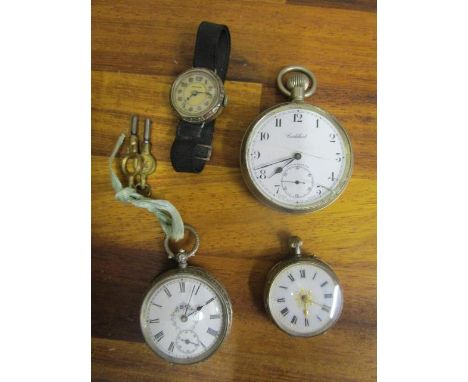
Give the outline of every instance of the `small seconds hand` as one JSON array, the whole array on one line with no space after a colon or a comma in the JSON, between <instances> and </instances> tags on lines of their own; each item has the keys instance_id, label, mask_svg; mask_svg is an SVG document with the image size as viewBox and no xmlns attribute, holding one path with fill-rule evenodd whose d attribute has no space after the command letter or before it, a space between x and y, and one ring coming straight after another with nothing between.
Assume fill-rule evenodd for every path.
<instances>
[{"instance_id":1,"label":"small seconds hand","mask_svg":"<svg viewBox=\"0 0 468 382\"><path fill-rule=\"evenodd\" d=\"M295 181L291 181L281 180L282 183L289 183L302 184L306 184L305 182L297 180Z\"/></svg>"}]
</instances>

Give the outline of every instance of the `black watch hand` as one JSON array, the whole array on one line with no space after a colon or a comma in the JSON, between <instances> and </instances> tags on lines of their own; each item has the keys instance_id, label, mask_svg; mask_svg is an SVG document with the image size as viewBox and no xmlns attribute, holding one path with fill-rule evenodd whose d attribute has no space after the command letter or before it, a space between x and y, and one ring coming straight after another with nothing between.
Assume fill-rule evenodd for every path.
<instances>
[{"instance_id":1,"label":"black watch hand","mask_svg":"<svg viewBox=\"0 0 468 382\"><path fill-rule=\"evenodd\" d=\"M192 91L190 95L186 98L186 101L190 100L192 97L197 95L201 92L196 91L198 90L193 90L195 91Z\"/></svg>"},{"instance_id":2,"label":"black watch hand","mask_svg":"<svg viewBox=\"0 0 468 382\"><path fill-rule=\"evenodd\" d=\"M193 314L200 311L202 308L210 303L215 299L213 298L212 298L206 302L206 303L202 305L197 307L196 310L193 311L189 314L186 316L188 317Z\"/></svg>"},{"instance_id":3,"label":"black watch hand","mask_svg":"<svg viewBox=\"0 0 468 382\"><path fill-rule=\"evenodd\" d=\"M286 163L281 166L277 167L273 173L271 174L269 178L270 178L277 174L282 172L284 168L285 167L295 160L300 160L302 157L303 156L299 153L295 153L293 157Z\"/></svg>"},{"instance_id":4,"label":"black watch hand","mask_svg":"<svg viewBox=\"0 0 468 382\"><path fill-rule=\"evenodd\" d=\"M254 169L254 170L258 170L272 165L286 161L289 161L288 164L294 160L300 160L302 157L301 153L294 153L292 157L284 158L284 159L269 163L263 165ZM287 166L285 165L281 166L283 167Z\"/></svg>"},{"instance_id":5,"label":"black watch hand","mask_svg":"<svg viewBox=\"0 0 468 382\"><path fill-rule=\"evenodd\" d=\"M276 168L269 177L270 178L277 174L281 173L283 170L283 168L290 164L296 158L291 158L289 161L281 166Z\"/></svg>"},{"instance_id":6,"label":"black watch hand","mask_svg":"<svg viewBox=\"0 0 468 382\"><path fill-rule=\"evenodd\" d=\"M190 96L186 99L188 100L194 96L196 96L200 94L204 94L208 92L202 92L197 90L193 90L195 91L192 91Z\"/></svg>"},{"instance_id":7,"label":"black watch hand","mask_svg":"<svg viewBox=\"0 0 468 382\"><path fill-rule=\"evenodd\" d=\"M287 183L303 184L307 184L305 182L297 180L295 181L289 181L281 180L282 183L286 182Z\"/></svg>"},{"instance_id":8,"label":"black watch hand","mask_svg":"<svg viewBox=\"0 0 468 382\"><path fill-rule=\"evenodd\" d=\"M275 164L290 160L291 161L295 159L294 157L290 157L288 158L284 158L284 159L269 163L263 165L255 168L254 170L258 170L263 168L268 167Z\"/></svg>"}]
</instances>

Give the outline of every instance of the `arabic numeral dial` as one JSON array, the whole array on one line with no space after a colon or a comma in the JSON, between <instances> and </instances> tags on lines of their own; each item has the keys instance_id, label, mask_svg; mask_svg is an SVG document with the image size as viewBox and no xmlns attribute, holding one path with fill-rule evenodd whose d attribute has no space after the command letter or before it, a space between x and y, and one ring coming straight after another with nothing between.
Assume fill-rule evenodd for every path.
<instances>
[{"instance_id":1,"label":"arabic numeral dial","mask_svg":"<svg viewBox=\"0 0 468 382\"><path fill-rule=\"evenodd\" d=\"M198 68L193 68L181 74L175 81L171 89L171 104L179 114L192 117L197 117L201 116L213 108L221 96L217 78L209 71Z\"/></svg>"},{"instance_id":2,"label":"arabic numeral dial","mask_svg":"<svg viewBox=\"0 0 468 382\"><path fill-rule=\"evenodd\" d=\"M312 211L322 208L336 199L344 189L350 176L352 157L350 143L344 130L334 119L310 106L304 105L299 108L293 104L279 107L269 112L251 127L243 141L243 163L242 170L256 196L271 205L287 211Z\"/></svg>"}]
</instances>

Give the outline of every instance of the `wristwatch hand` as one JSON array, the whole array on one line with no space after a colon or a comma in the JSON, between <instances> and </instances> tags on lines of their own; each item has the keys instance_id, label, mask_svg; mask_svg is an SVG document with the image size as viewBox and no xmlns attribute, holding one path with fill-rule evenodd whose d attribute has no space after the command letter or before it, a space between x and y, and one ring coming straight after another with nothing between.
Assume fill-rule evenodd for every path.
<instances>
[{"instance_id":1,"label":"wristwatch hand","mask_svg":"<svg viewBox=\"0 0 468 382\"><path fill-rule=\"evenodd\" d=\"M190 95L187 99L188 101L191 98L200 94L210 94L204 91L193 90Z\"/></svg>"}]
</instances>

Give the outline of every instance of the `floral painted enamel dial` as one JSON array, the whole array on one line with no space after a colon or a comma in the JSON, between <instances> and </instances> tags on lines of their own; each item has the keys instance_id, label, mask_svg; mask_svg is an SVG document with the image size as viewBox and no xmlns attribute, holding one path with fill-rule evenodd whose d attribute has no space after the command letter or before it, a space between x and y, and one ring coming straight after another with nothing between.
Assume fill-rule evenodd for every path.
<instances>
[{"instance_id":1,"label":"floral painted enamel dial","mask_svg":"<svg viewBox=\"0 0 468 382\"><path fill-rule=\"evenodd\" d=\"M342 289L336 275L329 266L314 256L305 256L301 255L300 247L303 243L298 237L292 237L289 244L294 250L293 258L276 264L269 273L264 297L266 309L274 322L280 329L293 336L309 337L318 335L323 333L335 324L339 318L343 307L343 298Z\"/></svg>"},{"instance_id":2,"label":"floral painted enamel dial","mask_svg":"<svg viewBox=\"0 0 468 382\"><path fill-rule=\"evenodd\" d=\"M199 239L192 227L186 226L195 236L197 241L194 250L188 253L182 250L175 254L171 251L167 238L165 243L166 249L170 255L176 258L179 263L179 268L165 273L159 276L145 296L141 309L140 322L145 341L154 352L170 362L182 364L189 364L201 361L212 355L219 347L228 334L230 329L232 318L232 306L228 295L223 286L205 271L199 268L187 266L187 258L193 255L198 247Z\"/></svg>"},{"instance_id":3,"label":"floral painted enamel dial","mask_svg":"<svg viewBox=\"0 0 468 382\"><path fill-rule=\"evenodd\" d=\"M317 107L304 103L304 99L315 92L317 82L313 73L303 67L291 66L283 69L278 76L278 85L281 91L292 98L292 102L278 105L265 111L251 124L244 137L241 150L241 165L242 173L247 185L254 195L266 204L287 212L311 212L325 207L337 199L345 188L351 175L353 161L351 144L346 132L334 117Z\"/></svg>"},{"instance_id":4,"label":"floral painted enamel dial","mask_svg":"<svg viewBox=\"0 0 468 382\"><path fill-rule=\"evenodd\" d=\"M219 115L225 105L226 100L223 83L219 77L214 71L204 68L192 68L179 75L173 84L171 90L170 100L173 108L182 120L193 123L198 123L207 122L215 118Z\"/></svg>"}]
</instances>

